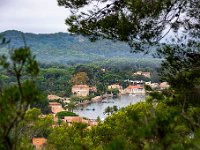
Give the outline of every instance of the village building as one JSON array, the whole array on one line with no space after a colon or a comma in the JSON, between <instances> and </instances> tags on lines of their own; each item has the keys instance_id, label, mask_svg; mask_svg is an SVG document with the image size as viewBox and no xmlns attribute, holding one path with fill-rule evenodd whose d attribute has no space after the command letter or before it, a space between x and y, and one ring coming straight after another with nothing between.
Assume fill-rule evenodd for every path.
<instances>
[{"instance_id":1,"label":"village building","mask_svg":"<svg viewBox=\"0 0 200 150\"><path fill-rule=\"evenodd\" d=\"M97 89L94 85L93 87L89 87L89 92L97 92Z\"/></svg>"},{"instance_id":2,"label":"village building","mask_svg":"<svg viewBox=\"0 0 200 150\"><path fill-rule=\"evenodd\" d=\"M57 102L49 102L49 106L51 107L51 111L55 114L59 112L64 111L64 110L61 104Z\"/></svg>"},{"instance_id":3,"label":"village building","mask_svg":"<svg viewBox=\"0 0 200 150\"><path fill-rule=\"evenodd\" d=\"M117 84L113 84L108 86L108 90L117 89L118 89L120 93L123 93L123 89L121 85Z\"/></svg>"},{"instance_id":4,"label":"village building","mask_svg":"<svg viewBox=\"0 0 200 150\"><path fill-rule=\"evenodd\" d=\"M121 90L122 88L123 87L118 84L111 84L113 85L109 85L108 87L109 91L111 89L116 89Z\"/></svg>"},{"instance_id":5,"label":"village building","mask_svg":"<svg viewBox=\"0 0 200 150\"><path fill-rule=\"evenodd\" d=\"M150 72L146 72L138 71L132 74L135 76L140 75L146 77L146 78L150 78L151 77L151 73Z\"/></svg>"},{"instance_id":6,"label":"village building","mask_svg":"<svg viewBox=\"0 0 200 150\"><path fill-rule=\"evenodd\" d=\"M138 71L134 73L132 74L134 75L142 75L142 71Z\"/></svg>"},{"instance_id":7,"label":"village building","mask_svg":"<svg viewBox=\"0 0 200 150\"><path fill-rule=\"evenodd\" d=\"M32 140L32 144L35 146L36 150L40 150L44 149L46 142L47 144L47 139L45 138L33 138Z\"/></svg>"},{"instance_id":8,"label":"village building","mask_svg":"<svg viewBox=\"0 0 200 150\"><path fill-rule=\"evenodd\" d=\"M57 100L62 99L62 98L56 95L53 95L51 94L47 96L48 100Z\"/></svg>"},{"instance_id":9,"label":"village building","mask_svg":"<svg viewBox=\"0 0 200 150\"><path fill-rule=\"evenodd\" d=\"M99 122L95 121L89 120L88 125L91 126L96 126L98 123Z\"/></svg>"},{"instance_id":10,"label":"village building","mask_svg":"<svg viewBox=\"0 0 200 150\"><path fill-rule=\"evenodd\" d=\"M160 89L166 89L170 87L171 86L167 83L169 82L164 82L160 83Z\"/></svg>"},{"instance_id":11,"label":"village building","mask_svg":"<svg viewBox=\"0 0 200 150\"><path fill-rule=\"evenodd\" d=\"M70 98L62 97L58 97L60 96L50 94L50 95L47 96L48 100L50 101L55 100L59 100L65 103L70 103Z\"/></svg>"},{"instance_id":12,"label":"village building","mask_svg":"<svg viewBox=\"0 0 200 150\"><path fill-rule=\"evenodd\" d=\"M127 79L129 80L124 80L124 82L130 83L134 85L139 84L144 84L144 81L142 80L131 80Z\"/></svg>"},{"instance_id":13,"label":"village building","mask_svg":"<svg viewBox=\"0 0 200 150\"><path fill-rule=\"evenodd\" d=\"M149 72L142 72L142 76L146 77L147 78L151 78L151 73Z\"/></svg>"},{"instance_id":14,"label":"village building","mask_svg":"<svg viewBox=\"0 0 200 150\"><path fill-rule=\"evenodd\" d=\"M152 83L150 80L149 82L145 82L145 85L149 85L152 89L156 89L160 88L160 87L158 83Z\"/></svg>"},{"instance_id":15,"label":"village building","mask_svg":"<svg viewBox=\"0 0 200 150\"><path fill-rule=\"evenodd\" d=\"M89 91L90 89L88 85L74 85L72 88L72 93L77 96L84 96L82 97L87 96L89 95Z\"/></svg>"},{"instance_id":16,"label":"village building","mask_svg":"<svg viewBox=\"0 0 200 150\"><path fill-rule=\"evenodd\" d=\"M88 125L89 126L96 126L97 124L97 122L92 120L85 119L79 116L68 116L64 117L63 121L67 123L68 125L72 125L74 123L84 123Z\"/></svg>"},{"instance_id":17,"label":"village building","mask_svg":"<svg viewBox=\"0 0 200 150\"><path fill-rule=\"evenodd\" d=\"M144 87L143 87L139 85L132 85L128 86L125 90L125 92L128 94L145 94L145 90Z\"/></svg>"},{"instance_id":18,"label":"village building","mask_svg":"<svg viewBox=\"0 0 200 150\"><path fill-rule=\"evenodd\" d=\"M159 88L159 84L157 83L151 83L150 86L152 89L158 89Z\"/></svg>"},{"instance_id":19,"label":"village building","mask_svg":"<svg viewBox=\"0 0 200 150\"><path fill-rule=\"evenodd\" d=\"M69 124L67 125L72 125L72 123L77 122L82 122L82 118L78 116L65 116L63 120L65 122Z\"/></svg>"}]
</instances>

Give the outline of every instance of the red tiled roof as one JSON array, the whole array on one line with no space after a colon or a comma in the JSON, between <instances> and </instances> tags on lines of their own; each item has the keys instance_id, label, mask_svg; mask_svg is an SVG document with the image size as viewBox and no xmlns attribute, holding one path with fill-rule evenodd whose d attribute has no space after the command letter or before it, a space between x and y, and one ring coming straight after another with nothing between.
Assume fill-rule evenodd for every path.
<instances>
[{"instance_id":1,"label":"red tiled roof","mask_svg":"<svg viewBox=\"0 0 200 150\"><path fill-rule=\"evenodd\" d=\"M34 138L32 139L32 143L36 148L37 149L42 149L42 147L47 141L47 139L43 138Z\"/></svg>"},{"instance_id":2,"label":"red tiled roof","mask_svg":"<svg viewBox=\"0 0 200 150\"><path fill-rule=\"evenodd\" d=\"M49 102L49 104L50 106L55 105L62 105L60 103L54 102Z\"/></svg>"},{"instance_id":3,"label":"red tiled roof","mask_svg":"<svg viewBox=\"0 0 200 150\"><path fill-rule=\"evenodd\" d=\"M139 89L144 88L142 86L138 85L131 86L131 85L126 88L131 89Z\"/></svg>"}]
</instances>

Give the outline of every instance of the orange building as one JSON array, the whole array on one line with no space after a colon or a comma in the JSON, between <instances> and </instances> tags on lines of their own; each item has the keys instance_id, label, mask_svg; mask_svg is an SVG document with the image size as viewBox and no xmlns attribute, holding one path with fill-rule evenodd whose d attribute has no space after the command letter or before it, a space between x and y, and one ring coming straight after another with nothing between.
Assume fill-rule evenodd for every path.
<instances>
[{"instance_id":1,"label":"orange building","mask_svg":"<svg viewBox=\"0 0 200 150\"><path fill-rule=\"evenodd\" d=\"M88 96L89 95L89 91L90 89L88 85L74 85L72 88L72 93L78 96Z\"/></svg>"},{"instance_id":2,"label":"orange building","mask_svg":"<svg viewBox=\"0 0 200 150\"><path fill-rule=\"evenodd\" d=\"M67 123L69 124L67 125L71 125L76 122L79 123L84 123L88 125L89 126L93 126L97 125L97 122L96 121L92 121L92 120L85 119L79 116L68 116L64 117L63 121Z\"/></svg>"},{"instance_id":3,"label":"orange building","mask_svg":"<svg viewBox=\"0 0 200 150\"><path fill-rule=\"evenodd\" d=\"M67 123L69 124L67 125L70 125L75 122L82 122L82 118L78 116L67 116L65 117L64 117L63 121Z\"/></svg>"},{"instance_id":4,"label":"orange building","mask_svg":"<svg viewBox=\"0 0 200 150\"><path fill-rule=\"evenodd\" d=\"M33 138L32 141L33 146L34 145L37 150L39 150L43 149L46 143L47 143L47 139L45 138Z\"/></svg>"},{"instance_id":5,"label":"orange building","mask_svg":"<svg viewBox=\"0 0 200 150\"><path fill-rule=\"evenodd\" d=\"M51 107L51 111L55 114L59 112L64 111L64 109L63 109L61 104L57 102L49 102L49 106Z\"/></svg>"}]
</instances>

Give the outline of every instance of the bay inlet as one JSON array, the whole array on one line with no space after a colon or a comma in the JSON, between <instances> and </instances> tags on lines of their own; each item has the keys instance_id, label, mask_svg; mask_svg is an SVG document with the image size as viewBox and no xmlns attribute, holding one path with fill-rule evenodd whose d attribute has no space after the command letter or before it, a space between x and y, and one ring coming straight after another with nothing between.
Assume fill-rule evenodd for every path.
<instances>
[{"instance_id":1,"label":"bay inlet","mask_svg":"<svg viewBox=\"0 0 200 150\"><path fill-rule=\"evenodd\" d=\"M131 105L141 101L144 101L146 96L144 95L122 95L116 98L112 98L110 97L98 102L92 103L87 105L81 106L76 107L74 110L75 113L82 117L85 117L91 119L97 119L98 115L102 121L103 120L104 120L108 115L104 113L106 108L109 106L110 107L117 106L118 109L125 107L129 105Z\"/></svg>"}]
</instances>

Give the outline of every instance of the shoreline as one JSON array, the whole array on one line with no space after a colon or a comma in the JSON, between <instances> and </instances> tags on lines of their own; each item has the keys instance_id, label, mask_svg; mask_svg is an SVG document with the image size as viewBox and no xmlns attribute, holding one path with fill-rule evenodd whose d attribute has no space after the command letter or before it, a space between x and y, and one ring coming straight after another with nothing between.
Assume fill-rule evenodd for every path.
<instances>
[{"instance_id":1,"label":"shoreline","mask_svg":"<svg viewBox=\"0 0 200 150\"><path fill-rule=\"evenodd\" d=\"M75 106L77 107L82 106L84 106L92 103L99 102L106 98L111 97L112 97L112 94L105 94L101 96L97 96L93 98L90 100L85 100L84 102L76 104Z\"/></svg>"},{"instance_id":2,"label":"shoreline","mask_svg":"<svg viewBox=\"0 0 200 150\"><path fill-rule=\"evenodd\" d=\"M101 96L97 96L93 98L90 100L85 100L84 102L76 104L75 107L85 106L93 103L100 102L106 98L112 97L114 95L110 94L105 94ZM117 96L127 95L127 93L119 93L119 95ZM145 94L135 94L138 95L147 95Z\"/></svg>"},{"instance_id":3,"label":"shoreline","mask_svg":"<svg viewBox=\"0 0 200 150\"><path fill-rule=\"evenodd\" d=\"M120 109L127 106L132 105L136 103L144 101L146 96L143 94L139 94L135 96L134 96L127 94L121 94L123 95L115 99L110 97L105 99L103 99L102 103L100 99L97 100L101 102L94 102L87 105L80 105L74 109L74 112L80 116L89 118L90 119L95 119L99 116L100 118L104 120L107 116L104 112L105 112L105 110L109 105L109 107L113 107L115 104L119 110Z\"/></svg>"}]
</instances>

